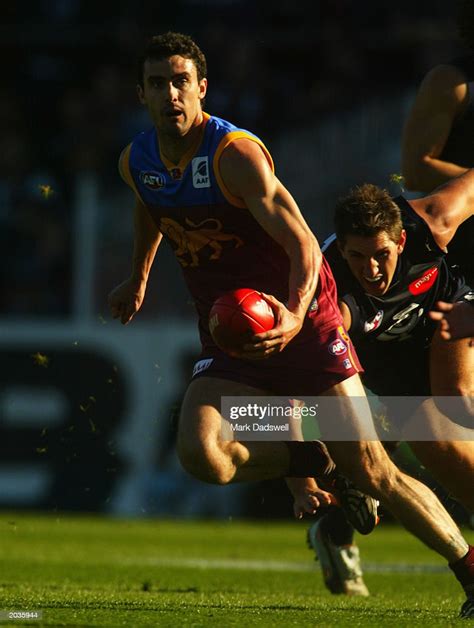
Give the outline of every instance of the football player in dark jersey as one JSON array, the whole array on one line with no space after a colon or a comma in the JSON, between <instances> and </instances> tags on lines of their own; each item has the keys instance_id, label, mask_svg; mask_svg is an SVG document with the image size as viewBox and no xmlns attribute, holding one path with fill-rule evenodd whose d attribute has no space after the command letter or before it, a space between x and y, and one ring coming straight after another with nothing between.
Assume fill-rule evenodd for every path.
<instances>
[{"instance_id":1,"label":"football player in dark jersey","mask_svg":"<svg viewBox=\"0 0 474 628\"><path fill-rule=\"evenodd\" d=\"M472 298L473 294L462 278L449 267L446 261L446 247L460 224L472 215L474 206L474 169L465 174L445 184L429 196L409 202L401 196L393 200L386 191L369 184L361 186L339 201L335 214L336 234L322 247L335 275L344 320L365 370L363 381L373 393L389 397L396 403L399 396L411 396L417 429L424 430L425 440L410 443L416 454L437 480L470 511L474 511L474 431L454 424L439 412L431 396L460 396L463 424L474 428L472 401L474 394L474 350L465 339L449 344L441 340L435 324L427 315L438 300L455 301ZM337 569L338 546L352 546L350 526L345 527L339 512L333 509L310 528L310 542L324 561L327 554L333 555L333 571ZM447 432L453 440L446 441Z\"/></svg>"},{"instance_id":2,"label":"football player in dark jersey","mask_svg":"<svg viewBox=\"0 0 474 628\"><path fill-rule=\"evenodd\" d=\"M474 165L474 3L470 0L459 0L457 16L458 32L467 49L466 54L432 68L423 79L404 126L402 145L402 172L407 189L424 193L428 193L451 178L458 176ZM470 284L474 286L474 217L463 224L450 243L448 259L450 263L459 265Z\"/></svg>"},{"instance_id":3,"label":"football player in dark jersey","mask_svg":"<svg viewBox=\"0 0 474 628\"><path fill-rule=\"evenodd\" d=\"M202 110L207 88L205 57L191 38L175 32L153 38L142 59L137 90L141 103L147 107L154 126L135 137L120 158L120 172L135 194L135 236L131 277L108 295L112 315L126 325L138 311L144 299L149 272L159 245L165 238L172 247L197 307L203 351L184 399L178 427L178 451L185 469L204 481L221 484L278 477L306 477L326 473L334 462L326 457L322 443L223 440L221 406L223 396L308 395L322 394L333 399L332 420L345 426L353 436L352 442L328 442L330 453L339 470L375 499L379 499L410 530L451 564L468 597L461 613L468 613L470 586L474 586L474 552L431 489L396 468L376 436L355 357L350 355L351 344L341 325L332 274L294 199L274 174L272 159L261 141L254 135ZM251 287L265 292L276 314L276 327L249 340L238 359L225 355L215 346L209 332L209 311L216 296L238 287Z\"/></svg>"}]
</instances>

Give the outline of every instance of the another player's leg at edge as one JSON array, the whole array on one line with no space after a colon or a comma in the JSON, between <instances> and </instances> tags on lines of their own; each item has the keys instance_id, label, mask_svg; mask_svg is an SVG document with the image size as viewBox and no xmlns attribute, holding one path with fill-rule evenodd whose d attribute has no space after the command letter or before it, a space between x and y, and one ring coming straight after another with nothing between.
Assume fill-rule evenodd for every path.
<instances>
[{"instance_id":1,"label":"another player's leg at edge","mask_svg":"<svg viewBox=\"0 0 474 628\"><path fill-rule=\"evenodd\" d=\"M474 618L474 548L466 543L456 525L447 513L433 492L426 486L400 471L390 460L381 443L355 441L340 443L326 441L330 453L341 471L352 479L360 489L378 498L405 527L428 545L446 558L450 568L462 586L467 596L460 613L460 618ZM352 541L353 531L339 510L331 508L312 525L308 532L308 542L320 560L326 586L334 593L343 593L351 595L367 595L368 591L363 581L358 552ZM401 490L406 494L402 499Z\"/></svg>"},{"instance_id":2,"label":"another player's leg at edge","mask_svg":"<svg viewBox=\"0 0 474 628\"><path fill-rule=\"evenodd\" d=\"M372 532L379 520L377 511L379 502L361 491L351 482L335 469L332 477L316 482L314 478L301 479L287 478L287 484L295 499L294 512L296 517L301 519L304 513L316 515L316 519L307 530L307 545L315 554L315 559L320 564L325 585L332 594L344 594L352 596L368 596L369 592L363 580L359 551L353 540L355 530L364 535Z\"/></svg>"}]
</instances>

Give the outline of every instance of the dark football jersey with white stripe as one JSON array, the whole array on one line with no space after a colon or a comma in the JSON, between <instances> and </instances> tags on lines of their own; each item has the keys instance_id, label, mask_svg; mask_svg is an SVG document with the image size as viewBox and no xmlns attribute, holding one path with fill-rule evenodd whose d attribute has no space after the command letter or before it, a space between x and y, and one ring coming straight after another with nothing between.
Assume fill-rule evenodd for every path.
<instances>
[{"instance_id":1,"label":"dark football jersey with white stripe","mask_svg":"<svg viewBox=\"0 0 474 628\"><path fill-rule=\"evenodd\" d=\"M457 300L469 290L461 276L448 266L445 252L437 245L427 224L411 207L404 197L396 197L395 201L401 209L403 224L407 234L405 249L399 258L396 270L388 291L383 296L372 296L365 292L338 251L334 236L323 245L323 251L332 268L336 281L339 297L350 309L352 320L350 335L365 371L364 382L374 393L390 395L403 394L425 394L429 385L425 354L436 325L426 314L438 299L449 301Z\"/></svg>"}]
</instances>

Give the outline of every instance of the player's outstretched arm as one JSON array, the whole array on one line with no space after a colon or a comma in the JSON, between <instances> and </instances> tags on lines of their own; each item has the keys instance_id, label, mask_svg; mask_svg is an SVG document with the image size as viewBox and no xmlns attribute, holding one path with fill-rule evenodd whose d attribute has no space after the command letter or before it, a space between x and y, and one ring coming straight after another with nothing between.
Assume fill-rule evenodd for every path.
<instances>
[{"instance_id":1,"label":"player's outstretched arm","mask_svg":"<svg viewBox=\"0 0 474 628\"><path fill-rule=\"evenodd\" d=\"M295 201L289 192L275 176L263 152L257 143L247 139L240 139L231 143L224 151L220 159L220 170L223 182L232 195L241 198L255 218L267 232L286 252L290 261L289 298L287 307L270 295L264 295L276 313L276 325L271 331L259 335L253 344L244 357L258 359L283 350L288 343L300 330L306 313L316 288L322 256L317 240L306 223Z\"/></svg>"},{"instance_id":2,"label":"player's outstretched arm","mask_svg":"<svg viewBox=\"0 0 474 628\"><path fill-rule=\"evenodd\" d=\"M440 333L443 339L448 340L454 340L464 338L474 337L474 308L472 304L463 302L455 303L447 303L439 300L435 305L436 309L430 312L429 315L433 320L439 321L440 329Z\"/></svg>"},{"instance_id":3,"label":"player's outstretched arm","mask_svg":"<svg viewBox=\"0 0 474 628\"><path fill-rule=\"evenodd\" d=\"M450 133L453 122L462 109L468 96L468 92L464 76L456 67L448 65L439 65L432 69L423 80L417 94L404 126L402 140L402 172L407 189L428 193L450 179L466 172L466 166L445 161L440 158Z\"/></svg>"},{"instance_id":4,"label":"player's outstretched arm","mask_svg":"<svg viewBox=\"0 0 474 628\"><path fill-rule=\"evenodd\" d=\"M111 291L108 297L108 302L113 318L120 318L122 324L127 324L139 310L143 302L148 278L162 236L151 217L145 205L137 197L134 212L134 245L131 276Z\"/></svg>"}]
</instances>

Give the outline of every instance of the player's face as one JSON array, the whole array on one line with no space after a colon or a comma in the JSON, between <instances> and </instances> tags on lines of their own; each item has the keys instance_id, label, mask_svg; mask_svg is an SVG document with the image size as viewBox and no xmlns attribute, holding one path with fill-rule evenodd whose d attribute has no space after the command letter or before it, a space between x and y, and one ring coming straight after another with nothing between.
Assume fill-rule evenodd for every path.
<instances>
[{"instance_id":1,"label":"player's face","mask_svg":"<svg viewBox=\"0 0 474 628\"><path fill-rule=\"evenodd\" d=\"M202 120L202 110L201 103L206 94L207 80L198 81L196 68L192 59L186 59L178 55L174 55L169 58L157 60L149 59L144 62L144 85L137 87L138 95L141 103L146 105L155 126L160 134L177 138L185 136L193 126L200 124Z\"/></svg>"},{"instance_id":2,"label":"player's face","mask_svg":"<svg viewBox=\"0 0 474 628\"><path fill-rule=\"evenodd\" d=\"M394 242L385 231L381 231L373 236L367 236L347 235L344 246L339 247L342 255L348 264L352 273L359 282L366 293L375 296L382 296L389 288L397 266L398 256L402 253L406 239L406 234L403 230L399 242Z\"/></svg>"}]
</instances>

